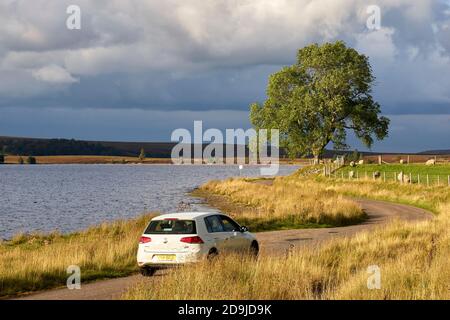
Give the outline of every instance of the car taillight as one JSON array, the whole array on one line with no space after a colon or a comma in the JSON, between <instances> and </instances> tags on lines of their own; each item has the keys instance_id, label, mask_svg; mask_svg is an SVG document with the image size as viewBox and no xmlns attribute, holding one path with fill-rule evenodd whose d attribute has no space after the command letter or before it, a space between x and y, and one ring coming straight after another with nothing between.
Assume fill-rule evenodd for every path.
<instances>
[{"instance_id":1,"label":"car taillight","mask_svg":"<svg viewBox=\"0 0 450 320\"><path fill-rule=\"evenodd\" d=\"M184 237L180 239L181 242L193 244L200 244L204 243L202 239L198 236L193 236L195 237Z\"/></svg>"},{"instance_id":2,"label":"car taillight","mask_svg":"<svg viewBox=\"0 0 450 320\"><path fill-rule=\"evenodd\" d=\"M151 238L150 237L142 236L141 235L139 242L141 244L142 244L146 243L151 242Z\"/></svg>"}]
</instances>

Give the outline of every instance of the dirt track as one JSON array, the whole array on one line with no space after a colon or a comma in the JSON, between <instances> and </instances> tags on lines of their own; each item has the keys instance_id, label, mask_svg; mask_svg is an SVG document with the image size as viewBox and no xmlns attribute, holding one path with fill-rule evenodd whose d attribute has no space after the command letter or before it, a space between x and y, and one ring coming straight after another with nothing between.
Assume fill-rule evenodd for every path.
<instances>
[{"instance_id":1,"label":"dirt track","mask_svg":"<svg viewBox=\"0 0 450 320\"><path fill-rule=\"evenodd\" d=\"M362 224L351 226L335 228L306 229L264 232L256 234L261 248L261 254L283 254L290 246L317 245L334 237L351 236L360 231L367 230L376 226L387 222L392 219L396 218L408 221L416 221L430 219L434 216L431 213L425 210L410 206L379 201L369 200L356 200L361 206L368 216L368 220ZM56 289L35 293L18 298L20 299L43 300L65 300L69 299L78 300L102 300L117 299L131 286L139 282L143 278L139 275L134 275L129 277L93 282L94 283L82 284L81 290L69 290L66 288ZM162 277L164 272L155 274L155 277Z\"/></svg>"}]
</instances>

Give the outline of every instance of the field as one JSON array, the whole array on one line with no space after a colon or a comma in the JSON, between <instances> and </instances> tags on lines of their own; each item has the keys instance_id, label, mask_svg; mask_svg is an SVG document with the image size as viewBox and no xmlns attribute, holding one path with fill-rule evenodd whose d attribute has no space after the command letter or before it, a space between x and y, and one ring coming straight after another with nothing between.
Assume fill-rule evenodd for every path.
<instances>
[{"instance_id":1,"label":"field","mask_svg":"<svg viewBox=\"0 0 450 320\"><path fill-rule=\"evenodd\" d=\"M385 183L378 181L345 181L320 177L305 177L301 170L297 174L284 178L279 178L273 185L297 183L299 188L303 185L307 190L312 183L317 187L332 193L356 197L378 199L411 204L431 210L437 215L433 220L416 223L395 222L374 231L361 233L350 239L341 238L333 240L319 248L303 248L286 256L274 257L262 257L256 262L237 256L220 258L212 267L208 262L200 265L195 273L188 267L179 268L163 281L154 283L150 288L145 282L133 288L123 297L129 299L450 299L450 188L442 186L427 187L418 185L401 185L397 183ZM381 289L368 290L367 283L369 275L368 267L377 265L381 273ZM272 191L269 186L267 190L255 189L255 197L271 196ZM244 184L239 188L235 188L232 193L247 192L248 186ZM229 182L224 182L223 188L230 192Z\"/></svg>"},{"instance_id":2,"label":"field","mask_svg":"<svg viewBox=\"0 0 450 320\"><path fill-rule=\"evenodd\" d=\"M442 150L442 152L436 152L429 154L423 153L425 154L381 154L382 158L382 161L391 164L399 164L400 160L407 162L409 158L409 163L413 164L425 164L426 161L430 159L436 159L438 163L450 163L450 154L449 150ZM378 163L378 155L375 154L371 155L364 155L363 158L367 163Z\"/></svg>"},{"instance_id":3,"label":"field","mask_svg":"<svg viewBox=\"0 0 450 320\"><path fill-rule=\"evenodd\" d=\"M428 184L435 184L450 185L450 164L438 164L430 166L427 166L423 164L384 164L380 165L376 164L364 164L354 167L346 166L336 171L335 175L339 178L340 177L348 178L349 172L354 170L355 177L373 179L373 172L379 172L381 180L395 181L397 176L401 172L408 177L411 177L411 182L414 183L427 184L427 178L428 180Z\"/></svg>"}]
</instances>

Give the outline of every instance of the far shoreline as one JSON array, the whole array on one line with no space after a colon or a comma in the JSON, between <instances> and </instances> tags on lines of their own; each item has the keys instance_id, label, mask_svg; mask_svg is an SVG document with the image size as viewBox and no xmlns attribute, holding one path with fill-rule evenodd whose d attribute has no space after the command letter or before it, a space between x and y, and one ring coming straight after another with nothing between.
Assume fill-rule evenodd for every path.
<instances>
[{"instance_id":1,"label":"far shoreline","mask_svg":"<svg viewBox=\"0 0 450 320\"><path fill-rule=\"evenodd\" d=\"M155 158L147 157L143 160L139 160L139 157L119 156L105 156L87 155L58 155L54 156L35 156L37 165L47 165L70 164L115 164L120 165L124 164L143 165L152 165L159 164L172 165L173 163L171 158ZM307 159L280 159L280 165L301 165L308 164L309 160ZM6 155L4 165L20 165L19 160L20 156ZM202 164L197 162L190 165L229 165L227 164L204 163ZM28 156L22 156L25 162L23 165L27 165L26 160ZM238 165L236 164L228 164L231 165Z\"/></svg>"}]
</instances>

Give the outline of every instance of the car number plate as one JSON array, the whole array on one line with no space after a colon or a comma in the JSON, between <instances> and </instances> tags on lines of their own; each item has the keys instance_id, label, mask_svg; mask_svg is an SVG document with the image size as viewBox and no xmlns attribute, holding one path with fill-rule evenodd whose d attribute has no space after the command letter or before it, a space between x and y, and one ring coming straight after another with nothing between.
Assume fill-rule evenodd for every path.
<instances>
[{"instance_id":1,"label":"car number plate","mask_svg":"<svg viewBox=\"0 0 450 320\"><path fill-rule=\"evenodd\" d=\"M175 261L176 259L176 255L170 254L166 255L156 255L156 259L159 261Z\"/></svg>"}]
</instances>

